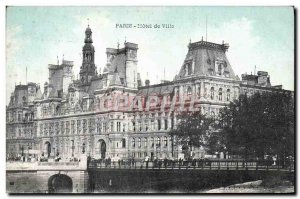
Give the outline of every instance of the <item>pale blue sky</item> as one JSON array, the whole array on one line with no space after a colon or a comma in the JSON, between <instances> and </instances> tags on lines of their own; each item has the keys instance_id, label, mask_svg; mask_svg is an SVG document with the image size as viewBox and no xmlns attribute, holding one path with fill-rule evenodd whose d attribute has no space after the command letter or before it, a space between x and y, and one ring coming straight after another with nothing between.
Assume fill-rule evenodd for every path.
<instances>
[{"instance_id":1,"label":"pale blue sky","mask_svg":"<svg viewBox=\"0 0 300 199\"><path fill-rule=\"evenodd\" d=\"M84 33L89 17L96 52L95 61L98 67L98 71L104 67L106 62L105 47L116 47L119 40L122 48L125 37L127 41L139 44L138 59L138 68L144 81L147 73L151 83L156 83L163 78L163 71L166 70L166 79L172 80L175 75L179 70L187 52L187 46L190 39L194 42L201 40L201 36L205 36L205 17L208 17L208 41L219 43L223 40L230 45L227 55L235 73L240 76L243 72L252 73L255 64L258 70L268 71L271 77L271 83L275 85L282 84L285 89L294 90L294 15L292 7L9 7L6 14L7 18L6 25L6 54L7 58L6 71L6 99L9 99L10 94L13 90L15 83L25 83L26 65L28 69L28 81L43 84L48 79L48 64L56 62L56 55L61 60L64 53L64 59L75 61L74 72L77 77L81 62L80 54L83 45ZM115 23L173 24L176 28L170 29L115 29Z\"/></svg>"}]
</instances>

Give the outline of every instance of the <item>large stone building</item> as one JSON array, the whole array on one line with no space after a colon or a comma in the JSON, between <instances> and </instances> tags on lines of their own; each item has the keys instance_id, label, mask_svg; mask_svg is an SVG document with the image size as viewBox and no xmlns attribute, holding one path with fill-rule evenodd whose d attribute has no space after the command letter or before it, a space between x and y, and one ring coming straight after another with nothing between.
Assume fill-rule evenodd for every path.
<instances>
[{"instance_id":1,"label":"large stone building","mask_svg":"<svg viewBox=\"0 0 300 199\"><path fill-rule=\"evenodd\" d=\"M142 160L145 156L163 158L178 158L182 151L181 147L176 145L169 134L176 127L178 114L182 111L190 111L199 110L203 113L213 116L217 116L221 108L227 105L242 93L252 94L258 92L285 91L279 86L271 86L268 72L259 71L256 75L242 75L242 81L235 74L226 56L226 52L229 48L228 44L218 44L202 41L188 44L188 51L179 73L175 76L173 81L165 81L161 84L151 85L149 80L142 81L137 70L138 58L137 60L138 44L124 42L124 48L106 48L107 62L103 71L98 72L94 61L95 53L90 26L85 32L82 66L80 68L80 79L74 79L73 68L73 62L64 60L61 64L49 65L49 81L44 84L43 92L38 84L32 83L16 86L6 110L7 116L6 126L7 156L33 155L51 157L59 153L64 158L77 157L83 154L90 155L95 158L111 157L113 159L133 157ZM202 148L193 148L194 157L203 157L205 153Z\"/></svg>"}]
</instances>

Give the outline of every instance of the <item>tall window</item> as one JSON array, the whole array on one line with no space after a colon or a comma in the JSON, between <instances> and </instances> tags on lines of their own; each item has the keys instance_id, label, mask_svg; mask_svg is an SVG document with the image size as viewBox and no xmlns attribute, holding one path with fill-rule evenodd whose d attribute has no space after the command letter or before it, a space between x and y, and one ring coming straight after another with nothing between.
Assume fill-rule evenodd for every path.
<instances>
[{"instance_id":1,"label":"tall window","mask_svg":"<svg viewBox=\"0 0 300 199\"><path fill-rule=\"evenodd\" d=\"M139 131L142 131L142 124L139 120Z\"/></svg>"},{"instance_id":2,"label":"tall window","mask_svg":"<svg viewBox=\"0 0 300 199\"><path fill-rule=\"evenodd\" d=\"M144 146L146 149L147 145L147 137L145 137L144 140Z\"/></svg>"},{"instance_id":3,"label":"tall window","mask_svg":"<svg viewBox=\"0 0 300 199\"><path fill-rule=\"evenodd\" d=\"M102 131L101 127L101 123L97 123L97 132L100 133L101 133L101 129Z\"/></svg>"},{"instance_id":4,"label":"tall window","mask_svg":"<svg viewBox=\"0 0 300 199\"><path fill-rule=\"evenodd\" d=\"M103 131L106 132L107 130L107 123L106 122L102 123L103 125Z\"/></svg>"},{"instance_id":5,"label":"tall window","mask_svg":"<svg viewBox=\"0 0 300 199\"><path fill-rule=\"evenodd\" d=\"M153 120L151 122L151 129L152 131L155 130L155 124Z\"/></svg>"},{"instance_id":6,"label":"tall window","mask_svg":"<svg viewBox=\"0 0 300 199\"><path fill-rule=\"evenodd\" d=\"M123 122L123 127L122 131L125 132L126 126L125 122L124 124Z\"/></svg>"},{"instance_id":7,"label":"tall window","mask_svg":"<svg viewBox=\"0 0 300 199\"><path fill-rule=\"evenodd\" d=\"M226 101L230 101L230 89L227 89Z\"/></svg>"},{"instance_id":8,"label":"tall window","mask_svg":"<svg viewBox=\"0 0 300 199\"><path fill-rule=\"evenodd\" d=\"M135 145L135 138L132 138L132 146L134 149Z\"/></svg>"},{"instance_id":9,"label":"tall window","mask_svg":"<svg viewBox=\"0 0 300 199\"><path fill-rule=\"evenodd\" d=\"M158 130L162 129L161 128L161 120L159 119L157 120L158 124Z\"/></svg>"},{"instance_id":10,"label":"tall window","mask_svg":"<svg viewBox=\"0 0 300 199\"><path fill-rule=\"evenodd\" d=\"M166 131L168 128L168 120L166 119L164 121L164 125Z\"/></svg>"},{"instance_id":11,"label":"tall window","mask_svg":"<svg viewBox=\"0 0 300 199\"><path fill-rule=\"evenodd\" d=\"M135 131L135 122L133 121L132 123L133 127L133 131Z\"/></svg>"},{"instance_id":12,"label":"tall window","mask_svg":"<svg viewBox=\"0 0 300 199\"><path fill-rule=\"evenodd\" d=\"M117 132L120 132L121 130L121 123L119 122L117 122Z\"/></svg>"},{"instance_id":13,"label":"tall window","mask_svg":"<svg viewBox=\"0 0 300 199\"><path fill-rule=\"evenodd\" d=\"M126 139L124 137L122 140L122 148L126 148Z\"/></svg>"},{"instance_id":14,"label":"tall window","mask_svg":"<svg viewBox=\"0 0 300 199\"><path fill-rule=\"evenodd\" d=\"M211 91L210 89L211 95L211 100L214 100L214 87L211 87Z\"/></svg>"},{"instance_id":15,"label":"tall window","mask_svg":"<svg viewBox=\"0 0 300 199\"><path fill-rule=\"evenodd\" d=\"M82 124L83 128L83 133L85 134L87 131L87 120L85 118L83 121L83 126Z\"/></svg>"},{"instance_id":16,"label":"tall window","mask_svg":"<svg viewBox=\"0 0 300 199\"><path fill-rule=\"evenodd\" d=\"M188 87L187 91L188 99L190 99L192 95L192 88L190 87Z\"/></svg>"},{"instance_id":17,"label":"tall window","mask_svg":"<svg viewBox=\"0 0 300 199\"><path fill-rule=\"evenodd\" d=\"M222 88L220 88L219 91L219 101L222 101Z\"/></svg>"},{"instance_id":18,"label":"tall window","mask_svg":"<svg viewBox=\"0 0 300 199\"><path fill-rule=\"evenodd\" d=\"M73 135L75 132L75 121L73 119L71 122L71 131Z\"/></svg>"},{"instance_id":19,"label":"tall window","mask_svg":"<svg viewBox=\"0 0 300 199\"><path fill-rule=\"evenodd\" d=\"M165 135L164 140L164 146L167 147L167 137Z\"/></svg>"},{"instance_id":20,"label":"tall window","mask_svg":"<svg viewBox=\"0 0 300 199\"><path fill-rule=\"evenodd\" d=\"M66 121L66 134L69 134L70 128L69 130L70 126L69 128L70 122L68 121Z\"/></svg>"},{"instance_id":21,"label":"tall window","mask_svg":"<svg viewBox=\"0 0 300 199\"><path fill-rule=\"evenodd\" d=\"M207 88L205 86L204 91L204 98L208 97L207 96Z\"/></svg>"},{"instance_id":22,"label":"tall window","mask_svg":"<svg viewBox=\"0 0 300 199\"><path fill-rule=\"evenodd\" d=\"M154 139L155 138L151 137L151 148L155 147L154 146Z\"/></svg>"},{"instance_id":23,"label":"tall window","mask_svg":"<svg viewBox=\"0 0 300 199\"><path fill-rule=\"evenodd\" d=\"M160 138L159 136L157 139L157 145L155 146L160 147L161 143Z\"/></svg>"},{"instance_id":24,"label":"tall window","mask_svg":"<svg viewBox=\"0 0 300 199\"><path fill-rule=\"evenodd\" d=\"M138 138L138 146L140 149L141 145L141 138Z\"/></svg>"},{"instance_id":25,"label":"tall window","mask_svg":"<svg viewBox=\"0 0 300 199\"><path fill-rule=\"evenodd\" d=\"M186 65L187 69L188 76L189 75L193 74L192 73L192 65L190 63Z\"/></svg>"},{"instance_id":26,"label":"tall window","mask_svg":"<svg viewBox=\"0 0 300 199\"><path fill-rule=\"evenodd\" d=\"M114 126L113 122L111 122L110 125L110 131L112 132L114 129L113 130Z\"/></svg>"},{"instance_id":27,"label":"tall window","mask_svg":"<svg viewBox=\"0 0 300 199\"><path fill-rule=\"evenodd\" d=\"M222 75L222 64L220 62L218 65L218 74L221 75Z\"/></svg>"}]
</instances>

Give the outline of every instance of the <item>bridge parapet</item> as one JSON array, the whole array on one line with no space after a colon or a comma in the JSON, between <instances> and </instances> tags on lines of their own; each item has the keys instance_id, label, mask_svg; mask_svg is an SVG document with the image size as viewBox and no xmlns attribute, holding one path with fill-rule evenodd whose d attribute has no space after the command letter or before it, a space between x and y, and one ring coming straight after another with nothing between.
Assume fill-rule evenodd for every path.
<instances>
[{"instance_id":1,"label":"bridge parapet","mask_svg":"<svg viewBox=\"0 0 300 199\"><path fill-rule=\"evenodd\" d=\"M79 162L34 162L6 162L6 169L7 171L28 170L50 170L48 171L55 170L53 171L62 170L86 170L87 168L87 163L86 159L84 159Z\"/></svg>"}]
</instances>

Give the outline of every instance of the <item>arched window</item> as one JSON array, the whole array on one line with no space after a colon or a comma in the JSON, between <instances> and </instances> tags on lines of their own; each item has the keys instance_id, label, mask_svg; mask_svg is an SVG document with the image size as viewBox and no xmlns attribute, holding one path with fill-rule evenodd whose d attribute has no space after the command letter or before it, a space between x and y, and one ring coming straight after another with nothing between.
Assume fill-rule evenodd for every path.
<instances>
[{"instance_id":1,"label":"arched window","mask_svg":"<svg viewBox=\"0 0 300 199\"><path fill-rule=\"evenodd\" d=\"M122 140L122 148L126 148L126 139L124 137Z\"/></svg>"},{"instance_id":2,"label":"arched window","mask_svg":"<svg viewBox=\"0 0 300 199\"><path fill-rule=\"evenodd\" d=\"M210 96L211 94L211 100L214 100L214 87L211 87L210 94L211 92Z\"/></svg>"},{"instance_id":3,"label":"arched window","mask_svg":"<svg viewBox=\"0 0 300 199\"><path fill-rule=\"evenodd\" d=\"M230 89L227 89L226 101L230 101Z\"/></svg>"},{"instance_id":4,"label":"arched window","mask_svg":"<svg viewBox=\"0 0 300 199\"><path fill-rule=\"evenodd\" d=\"M135 138L132 138L132 146L134 149L135 145Z\"/></svg>"},{"instance_id":5,"label":"arched window","mask_svg":"<svg viewBox=\"0 0 300 199\"><path fill-rule=\"evenodd\" d=\"M222 101L222 88L220 88L219 91L219 101Z\"/></svg>"}]
</instances>

